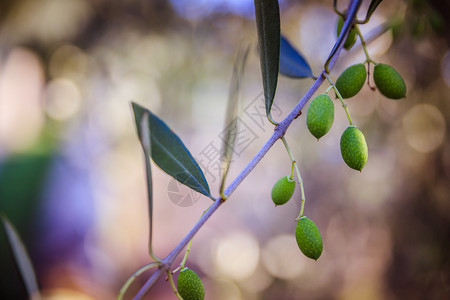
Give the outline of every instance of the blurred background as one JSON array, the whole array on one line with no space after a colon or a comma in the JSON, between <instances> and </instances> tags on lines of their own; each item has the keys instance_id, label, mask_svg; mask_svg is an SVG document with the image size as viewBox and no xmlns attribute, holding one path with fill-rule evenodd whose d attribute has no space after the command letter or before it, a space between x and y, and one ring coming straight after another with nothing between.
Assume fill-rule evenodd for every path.
<instances>
[{"instance_id":1,"label":"blurred background","mask_svg":"<svg viewBox=\"0 0 450 300\"><path fill-rule=\"evenodd\" d=\"M247 164L271 134L273 127L265 120L252 0L203 1L183 0L107 0L1 0L0 5L0 209L18 229L31 255L44 299L114 299L122 284L135 270L150 261L147 253L148 219L143 155L135 131L130 101L140 103L162 118L181 138L201 166L215 196L221 179L218 165L224 127L224 117L233 63L241 42L251 47L243 84L239 122L242 133L237 143L228 182ZM369 160L361 174L347 167L340 156L339 139L348 123L343 109L336 100L335 125L319 142L307 131L304 113L288 130L287 138L300 165L307 199L305 215L314 220L323 235L324 251L317 263L303 256L296 244L294 234L300 197L298 189L288 204L275 208L269 196L273 183L290 172L290 161L281 143L277 143L239 188L196 235L187 264L203 278L207 299L446 299L450 297L450 142L448 138L450 111L450 5L448 1L395 0L382 2L369 24L360 27L370 44L368 49L375 61L390 64L401 73L407 84L407 99L392 101L365 86L357 96L347 101L354 121L365 134L369 148ZM157 255L164 258L188 232L211 201L178 184L154 165L154 247ZM337 19L330 1L306 1L280 0L282 31L307 58L315 74L319 73L334 43ZM292 109L312 83L312 79L294 80L280 76L272 115L279 121ZM0 237L0 299L26 298L2 231ZM350 51L344 51L331 75L335 79L347 66L365 60L359 43ZM150 299L176 299L168 283L161 279L146 298ZM150 275L149 271L132 285L126 298L130 299ZM364 1L358 17L363 20L370 1ZM346 8L347 1L338 1L340 10Z\"/></svg>"}]
</instances>

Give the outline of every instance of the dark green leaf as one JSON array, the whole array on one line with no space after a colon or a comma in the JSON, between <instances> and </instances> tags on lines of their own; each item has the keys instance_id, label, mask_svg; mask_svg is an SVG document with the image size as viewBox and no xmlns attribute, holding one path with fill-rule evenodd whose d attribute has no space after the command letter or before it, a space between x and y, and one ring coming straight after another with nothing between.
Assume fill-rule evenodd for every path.
<instances>
[{"instance_id":1,"label":"dark green leaf","mask_svg":"<svg viewBox=\"0 0 450 300\"><path fill-rule=\"evenodd\" d=\"M181 140L166 124L150 111L135 103L132 103L138 135L144 148L150 148L150 155L154 162L163 170L181 183L209 197L210 197L210 191L204 175L199 166ZM141 121L148 112L148 124L149 128L148 132L144 132L141 127Z\"/></svg>"},{"instance_id":2,"label":"dark green leaf","mask_svg":"<svg viewBox=\"0 0 450 300\"><path fill-rule=\"evenodd\" d=\"M366 20L368 21L378 6L382 1L383 0L372 0L369 6L366 16Z\"/></svg>"},{"instance_id":3,"label":"dark green leaf","mask_svg":"<svg viewBox=\"0 0 450 300\"><path fill-rule=\"evenodd\" d=\"M279 73L289 77L295 78L299 78L314 77L314 76L310 67L306 60L291 44L283 35L281 35L280 52L280 58Z\"/></svg>"},{"instance_id":4,"label":"dark green leaf","mask_svg":"<svg viewBox=\"0 0 450 300\"><path fill-rule=\"evenodd\" d=\"M240 87L244 72L245 66L249 51L249 47L248 46L244 48L240 48L234 66L230 86L228 103L225 121L226 130L225 138L222 145L223 151L223 157L222 170L223 172L221 182L220 191L221 195L224 191L226 175L227 176L231 161L238 130L237 121L239 93Z\"/></svg>"},{"instance_id":5,"label":"dark green leaf","mask_svg":"<svg viewBox=\"0 0 450 300\"><path fill-rule=\"evenodd\" d=\"M265 100L266 113L268 118L272 121L270 113L276 90L277 85L280 56L280 18L278 0L254 0L258 39L258 48L260 56L260 60L263 84Z\"/></svg>"},{"instance_id":6,"label":"dark green leaf","mask_svg":"<svg viewBox=\"0 0 450 300\"><path fill-rule=\"evenodd\" d=\"M15 262L20 273L26 289L29 299L41 299L39 291L36 276L32 264L25 247L13 225L9 221L5 216L1 215L2 224L5 231L9 246L12 252Z\"/></svg>"}]
</instances>

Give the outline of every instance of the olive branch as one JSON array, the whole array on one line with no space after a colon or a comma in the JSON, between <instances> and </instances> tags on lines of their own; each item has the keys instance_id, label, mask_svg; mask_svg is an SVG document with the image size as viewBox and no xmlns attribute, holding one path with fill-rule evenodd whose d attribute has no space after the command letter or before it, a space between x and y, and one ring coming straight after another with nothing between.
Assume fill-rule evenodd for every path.
<instances>
[{"instance_id":1,"label":"olive branch","mask_svg":"<svg viewBox=\"0 0 450 300\"><path fill-rule=\"evenodd\" d=\"M277 123L270 118L270 108L268 115L269 120L275 125L274 132L256 154L235 178L224 191L221 191L221 195L215 198L213 203L205 212L193 227L172 251L163 259L159 261L158 267L155 271L140 289L133 299L135 300L142 299L153 286L159 278L166 274L170 273L171 268L175 260L182 251L200 229L222 204L224 204L230 196L251 172L278 140L283 138L292 122L296 119L307 102L311 99L312 95L316 92L327 78L330 71L335 66L346 39L356 19L356 15L361 5L362 0L350 0L347 9L347 17L344 23L340 34L336 42L333 47L321 73L317 77L309 76L315 78L315 81L305 94L287 116L281 122ZM263 6L267 1L255 1L255 6L259 4ZM264 84L264 68L262 65L263 77ZM266 97L266 109L268 99ZM273 101L273 94L272 97L269 101Z\"/></svg>"}]
</instances>

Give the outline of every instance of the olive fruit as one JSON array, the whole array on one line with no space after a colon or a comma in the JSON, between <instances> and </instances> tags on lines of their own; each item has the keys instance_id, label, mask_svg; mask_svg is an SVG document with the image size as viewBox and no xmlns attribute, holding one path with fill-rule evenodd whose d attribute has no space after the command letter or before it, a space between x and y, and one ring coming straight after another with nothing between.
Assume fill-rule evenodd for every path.
<instances>
[{"instance_id":1,"label":"olive fruit","mask_svg":"<svg viewBox=\"0 0 450 300\"><path fill-rule=\"evenodd\" d=\"M353 27L349 32L346 40L344 44L344 48L347 50L350 50L355 43L357 38L357 33L355 29ZM339 36L341 32L343 26L344 20L342 16L340 16L338 20L337 27L337 36Z\"/></svg>"},{"instance_id":2,"label":"olive fruit","mask_svg":"<svg viewBox=\"0 0 450 300\"><path fill-rule=\"evenodd\" d=\"M326 94L321 94L314 98L309 106L307 113L307 126L312 135L318 139L325 135L330 129L334 120L334 105L330 97Z\"/></svg>"},{"instance_id":3,"label":"olive fruit","mask_svg":"<svg viewBox=\"0 0 450 300\"><path fill-rule=\"evenodd\" d=\"M344 99L353 97L359 92L364 85L367 73L364 64L360 63L351 66L344 70L338 78L335 85L341 95Z\"/></svg>"},{"instance_id":4,"label":"olive fruit","mask_svg":"<svg viewBox=\"0 0 450 300\"><path fill-rule=\"evenodd\" d=\"M404 81L400 74L393 68L386 64L382 64L380 63L375 65L373 74L375 83L376 86L381 93L388 98L393 99L400 99L406 97L406 86Z\"/></svg>"},{"instance_id":5,"label":"olive fruit","mask_svg":"<svg viewBox=\"0 0 450 300\"><path fill-rule=\"evenodd\" d=\"M205 292L203 284L199 276L192 270L188 268L183 268L180 273L177 279L177 288L179 293L184 300L203 300L205 296Z\"/></svg>"},{"instance_id":6,"label":"olive fruit","mask_svg":"<svg viewBox=\"0 0 450 300\"><path fill-rule=\"evenodd\" d=\"M368 158L368 149L365 138L362 132L355 126L351 125L344 131L341 137L340 142L341 155L346 164L351 168L360 171L362 170L366 163Z\"/></svg>"},{"instance_id":7,"label":"olive fruit","mask_svg":"<svg viewBox=\"0 0 450 300\"><path fill-rule=\"evenodd\" d=\"M317 260L320 256L322 252L323 248L323 244L321 235L317 227L314 222L307 217L303 216L298 221L296 228L296 239L298 246L304 255L312 259Z\"/></svg>"},{"instance_id":8,"label":"olive fruit","mask_svg":"<svg viewBox=\"0 0 450 300\"><path fill-rule=\"evenodd\" d=\"M292 196L294 192L295 188L295 182L293 178L289 176L285 176L285 177L280 178L274 185L272 189L271 196L273 201L275 205L282 205L286 203Z\"/></svg>"}]
</instances>

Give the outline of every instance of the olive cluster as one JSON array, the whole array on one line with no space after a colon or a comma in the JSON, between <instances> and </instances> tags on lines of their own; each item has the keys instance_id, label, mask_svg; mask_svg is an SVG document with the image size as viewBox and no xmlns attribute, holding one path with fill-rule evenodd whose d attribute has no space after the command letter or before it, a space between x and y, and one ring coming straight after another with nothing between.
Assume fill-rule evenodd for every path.
<instances>
[{"instance_id":1,"label":"olive cluster","mask_svg":"<svg viewBox=\"0 0 450 300\"><path fill-rule=\"evenodd\" d=\"M400 99L406 97L406 85L400 74L391 66L373 61L368 55L363 38L357 26L353 25L344 44L344 48L348 50L352 48L359 34L367 57L365 62L350 66L340 74L335 84L328 78L331 84L327 91L315 97L311 102L308 109L306 119L308 130L318 140L329 132L334 121L334 104L327 92L333 87L336 97L340 99L349 119L350 124L343 132L340 139L340 149L343 160L352 169L362 171L368 159L368 148L364 134L353 123L344 100L353 97L358 94L369 77L369 73L365 65L374 64L373 79L376 87L381 94L390 99ZM315 260L319 258L323 249L322 237L315 223L303 214L303 197L302 200L302 209L298 219L295 233L297 244L304 255ZM281 178L273 185L271 196L275 205L282 205L288 202L294 192L296 183L292 174ZM337 34L339 37L344 21L340 15L337 25Z\"/></svg>"}]
</instances>

